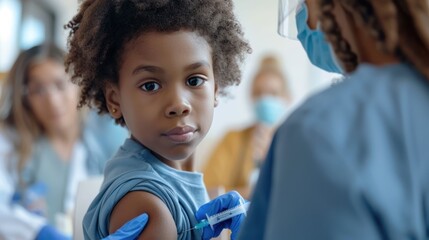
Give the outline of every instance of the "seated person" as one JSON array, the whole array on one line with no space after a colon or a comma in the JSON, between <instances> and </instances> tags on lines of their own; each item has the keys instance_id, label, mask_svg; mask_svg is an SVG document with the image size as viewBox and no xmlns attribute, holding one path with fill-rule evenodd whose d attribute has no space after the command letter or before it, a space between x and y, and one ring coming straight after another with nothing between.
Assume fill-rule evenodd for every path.
<instances>
[{"instance_id":1,"label":"seated person","mask_svg":"<svg viewBox=\"0 0 429 240\"><path fill-rule=\"evenodd\" d=\"M71 219L78 182L91 176L102 174L106 157L101 150L91 131L85 128L85 117L83 112L77 109L79 98L79 88L72 84L63 64L65 53L54 45L46 44L28 49L20 54L6 79L1 96L2 98L0 107L2 120L0 134L11 147L0 156L0 161L7 161L6 165L14 170L13 187L18 189L14 199L30 211L40 214L47 218L50 224L57 225L56 219L63 217L71 224Z\"/></svg>"},{"instance_id":2,"label":"seated person","mask_svg":"<svg viewBox=\"0 0 429 240\"><path fill-rule=\"evenodd\" d=\"M242 196L246 198L250 197L251 187L257 178L259 168L265 157L275 129L286 113L288 104L291 98L287 86L286 80L280 68L278 60L272 56L267 56L261 61L261 65L252 82L251 96L256 117L256 122L245 129L230 131L221 139L217 147L215 148L204 169L204 180L209 191L222 186L226 191L233 190L237 190Z\"/></svg>"}]
</instances>

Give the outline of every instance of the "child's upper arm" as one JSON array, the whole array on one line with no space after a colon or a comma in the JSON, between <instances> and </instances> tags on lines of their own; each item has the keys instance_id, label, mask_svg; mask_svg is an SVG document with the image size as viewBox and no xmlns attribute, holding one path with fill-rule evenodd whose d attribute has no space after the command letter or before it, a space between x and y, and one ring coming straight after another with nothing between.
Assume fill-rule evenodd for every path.
<instances>
[{"instance_id":1,"label":"child's upper arm","mask_svg":"<svg viewBox=\"0 0 429 240\"><path fill-rule=\"evenodd\" d=\"M127 222L137 216L143 213L147 213L149 216L149 221L138 239L177 239L177 232L174 220L167 206L156 196L150 193L142 191L134 191L126 194L116 205L113 210L110 218L109 233L113 233Z\"/></svg>"}]
</instances>

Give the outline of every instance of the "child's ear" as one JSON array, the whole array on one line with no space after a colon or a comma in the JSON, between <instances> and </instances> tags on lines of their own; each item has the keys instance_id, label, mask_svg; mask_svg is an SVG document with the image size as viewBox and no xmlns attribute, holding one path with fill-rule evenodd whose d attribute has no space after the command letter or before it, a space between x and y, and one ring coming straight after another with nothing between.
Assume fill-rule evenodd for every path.
<instances>
[{"instance_id":1,"label":"child's ear","mask_svg":"<svg viewBox=\"0 0 429 240\"><path fill-rule=\"evenodd\" d=\"M122 117L122 114L120 106L120 96L118 86L110 82L107 82L104 89L104 93L106 101L107 107L111 116L116 119Z\"/></svg>"}]
</instances>

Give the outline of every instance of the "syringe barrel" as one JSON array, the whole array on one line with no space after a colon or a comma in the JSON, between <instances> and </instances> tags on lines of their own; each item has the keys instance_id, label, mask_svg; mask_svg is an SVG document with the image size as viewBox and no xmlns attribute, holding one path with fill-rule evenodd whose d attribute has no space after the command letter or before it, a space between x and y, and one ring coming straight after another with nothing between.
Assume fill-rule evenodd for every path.
<instances>
[{"instance_id":1,"label":"syringe barrel","mask_svg":"<svg viewBox=\"0 0 429 240\"><path fill-rule=\"evenodd\" d=\"M207 220L213 231L214 229L213 225L218 224L216 223L222 222L226 220L230 219L238 215L242 214L246 214L246 212L250 205L250 202L245 202L247 203L242 204L230 209L228 209L219 213L215 214L211 216L205 215L207 216Z\"/></svg>"}]
</instances>

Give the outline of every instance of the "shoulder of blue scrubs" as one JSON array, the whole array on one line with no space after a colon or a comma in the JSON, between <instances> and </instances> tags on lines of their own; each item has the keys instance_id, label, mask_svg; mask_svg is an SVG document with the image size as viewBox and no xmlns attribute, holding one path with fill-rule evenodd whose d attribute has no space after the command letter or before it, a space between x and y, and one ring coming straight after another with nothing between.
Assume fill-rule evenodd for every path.
<instances>
[{"instance_id":1,"label":"shoulder of blue scrubs","mask_svg":"<svg viewBox=\"0 0 429 240\"><path fill-rule=\"evenodd\" d=\"M323 32L319 28L319 27L315 30L310 29L307 23L308 17L308 9L305 3L299 10L296 15L296 19L298 34L298 38L304 48L309 59L312 64L326 71L336 73L341 73L343 72L340 66L337 61L332 49L329 44L326 40Z\"/></svg>"},{"instance_id":2,"label":"shoulder of blue scrubs","mask_svg":"<svg viewBox=\"0 0 429 240\"><path fill-rule=\"evenodd\" d=\"M251 199L251 203L247 216L244 221L243 225L240 230L239 239L265 239L264 236L267 226L268 218L271 216L266 212L269 208L272 195L272 187L273 185L272 176L274 161L274 156L273 154L275 151L277 139L277 134L275 134L270 148L265 161L261 169L261 171Z\"/></svg>"},{"instance_id":3,"label":"shoulder of blue scrubs","mask_svg":"<svg viewBox=\"0 0 429 240\"><path fill-rule=\"evenodd\" d=\"M273 142L267 162L270 166L261 173L261 181L270 181L266 198L256 197L263 185L258 185L252 202L261 214L253 216L251 210L246 221L256 223L251 226L246 224L242 230L249 238L240 239L254 239L250 233L259 232L260 239L282 239L287 238L300 240L309 239L379 239L382 232L386 239L405 239L411 235L418 239L423 239L427 237L429 205L427 198L429 191L428 175L429 170L427 141L429 141L429 129L426 124L429 117L429 82L412 68L404 64L397 64L381 67L362 64L350 79L319 94L305 102L279 129ZM255 217L264 223L261 229L253 230L258 228Z\"/></svg>"}]
</instances>

